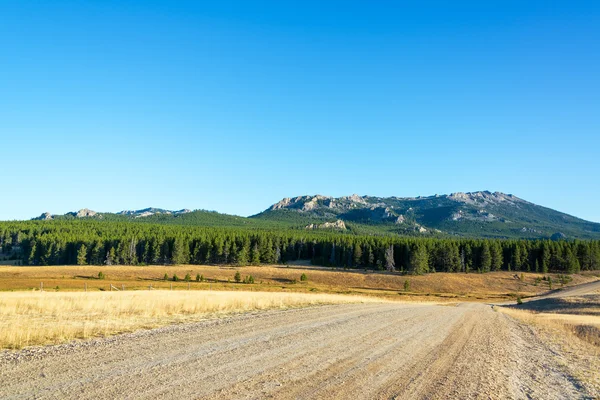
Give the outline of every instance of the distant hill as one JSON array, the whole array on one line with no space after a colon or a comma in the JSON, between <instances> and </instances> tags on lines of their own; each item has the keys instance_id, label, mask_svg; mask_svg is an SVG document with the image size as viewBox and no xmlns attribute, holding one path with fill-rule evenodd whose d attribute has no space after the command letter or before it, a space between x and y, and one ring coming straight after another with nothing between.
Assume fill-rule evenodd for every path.
<instances>
[{"instance_id":1,"label":"distant hill","mask_svg":"<svg viewBox=\"0 0 600 400\"><path fill-rule=\"evenodd\" d=\"M480 191L469 193L458 193L413 198L390 197L386 198L354 195L335 198L321 195L286 198L273 205L263 212L250 218L283 221L303 221L324 222L343 221L352 229L353 224L358 228L391 233L417 235L442 235L480 237L532 238L600 238L600 224L587 221L541 206L529 202L512 195L498 192Z\"/></svg>"},{"instance_id":2,"label":"distant hill","mask_svg":"<svg viewBox=\"0 0 600 400\"><path fill-rule=\"evenodd\" d=\"M43 214L34 220L94 219L108 221L124 221L195 226L226 227L241 227L265 229L327 230L352 234L430 236L437 237L459 236L464 237L547 239L600 239L600 224L583 220L527 201L513 195L497 192L481 191L469 193L457 193L424 197L390 197L386 198L354 195L335 198L320 195L285 198L257 215L244 217L203 210L169 210L154 208L107 213L84 209L62 215Z\"/></svg>"}]
</instances>

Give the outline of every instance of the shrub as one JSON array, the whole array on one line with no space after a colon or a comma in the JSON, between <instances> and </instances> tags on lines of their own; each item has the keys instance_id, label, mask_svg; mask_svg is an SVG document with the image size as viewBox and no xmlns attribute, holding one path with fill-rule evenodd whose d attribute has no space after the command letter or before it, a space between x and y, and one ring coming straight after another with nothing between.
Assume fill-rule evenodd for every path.
<instances>
[{"instance_id":1,"label":"shrub","mask_svg":"<svg viewBox=\"0 0 600 400\"><path fill-rule=\"evenodd\" d=\"M516 300L519 305L523 303L522 300L521 296L517 296Z\"/></svg>"},{"instance_id":2,"label":"shrub","mask_svg":"<svg viewBox=\"0 0 600 400\"><path fill-rule=\"evenodd\" d=\"M175 282L179 281L179 279L177 275L175 274L174 273L172 280Z\"/></svg>"},{"instance_id":3,"label":"shrub","mask_svg":"<svg viewBox=\"0 0 600 400\"><path fill-rule=\"evenodd\" d=\"M522 281L524 281L524 274L522 273L521 272L519 280L520 279Z\"/></svg>"},{"instance_id":4,"label":"shrub","mask_svg":"<svg viewBox=\"0 0 600 400\"><path fill-rule=\"evenodd\" d=\"M242 279L241 276L240 272L238 270L234 276L234 279L236 283L240 283Z\"/></svg>"},{"instance_id":5,"label":"shrub","mask_svg":"<svg viewBox=\"0 0 600 400\"><path fill-rule=\"evenodd\" d=\"M410 284L409 280L405 280L404 285L404 291L407 292L410 290Z\"/></svg>"},{"instance_id":6,"label":"shrub","mask_svg":"<svg viewBox=\"0 0 600 400\"><path fill-rule=\"evenodd\" d=\"M105 276L103 272L101 270L98 274L98 279L105 279Z\"/></svg>"},{"instance_id":7,"label":"shrub","mask_svg":"<svg viewBox=\"0 0 600 400\"><path fill-rule=\"evenodd\" d=\"M252 275L248 276L247 275L244 279L243 283L249 284L253 284L254 283L254 279Z\"/></svg>"},{"instance_id":8,"label":"shrub","mask_svg":"<svg viewBox=\"0 0 600 400\"><path fill-rule=\"evenodd\" d=\"M188 273L187 273L184 278L185 282L190 282L191 280L191 275Z\"/></svg>"},{"instance_id":9,"label":"shrub","mask_svg":"<svg viewBox=\"0 0 600 400\"><path fill-rule=\"evenodd\" d=\"M563 286L568 283L572 281L572 277L568 275L560 274L558 276L559 281Z\"/></svg>"},{"instance_id":10,"label":"shrub","mask_svg":"<svg viewBox=\"0 0 600 400\"><path fill-rule=\"evenodd\" d=\"M303 273L300 278L300 281L308 281L307 275L304 273Z\"/></svg>"}]
</instances>

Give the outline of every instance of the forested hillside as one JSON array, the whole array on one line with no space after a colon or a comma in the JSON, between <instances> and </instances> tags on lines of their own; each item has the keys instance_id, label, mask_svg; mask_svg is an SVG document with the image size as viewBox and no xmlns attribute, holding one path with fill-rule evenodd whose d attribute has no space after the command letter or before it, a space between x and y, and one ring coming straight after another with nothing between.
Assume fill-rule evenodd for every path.
<instances>
[{"instance_id":1,"label":"forested hillside","mask_svg":"<svg viewBox=\"0 0 600 400\"><path fill-rule=\"evenodd\" d=\"M228 228L185 226L88 219L12 222L0 222L0 254L21 260L25 265L42 265L85 264L103 265L124 264L128 265L151 264L265 264L284 263L300 259L309 260L316 265L423 273L438 271L457 272L506 270L547 272L551 271L574 272L600 269L600 241L574 241L425 238L390 236L358 235L329 231L240 228Z\"/></svg>"},{"instance_id":2,"label":"forested hillside","mask_svg":"<svg viewBox=\"0 0 600 400\"><path fill-rule=\"evenodd\" d=\"M359 229L369 227L371 231L403 235L444 236L541 239L555 237L576 239L600 239L600 224L583 220L521 199L513 195L496 192L482 191L469 193L457 193L414 198L360 196L356 195L335 198L321 195L285 198L252 218L255 219L293 222L314 219L321 221L341 220L353 224Z\"/></svg>"},{"instance_id":3,"label":"forested hillside","mask_svg":"<svg viewBox=\"0 0 600 400\"><path fill-rule=\"evenodd\" d=\"M448 195L408 198L391 197L387 198L354 195L336 198L318 195L287 198L273 205L263 212L248 218L203 210L169 210L154 208L107 213L84 209L62 215L43 214L33 220L90 220L191 226L263 229L324 230L344 232L356 235L381 235L450 238L454 237L477 238L551 239L600 239L600 224L583 220L554 210L531 203L512 195L485 192L455 193Z\"/></svg>"}]
</instances>

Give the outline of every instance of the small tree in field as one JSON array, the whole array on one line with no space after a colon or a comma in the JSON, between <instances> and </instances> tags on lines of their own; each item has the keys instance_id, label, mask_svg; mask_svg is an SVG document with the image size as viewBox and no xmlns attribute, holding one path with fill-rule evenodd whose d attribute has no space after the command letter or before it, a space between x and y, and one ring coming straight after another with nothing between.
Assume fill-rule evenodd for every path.
<instances>
[{"instance_id":1,"label":"small tree in field","mask_svg":"<svg viewBox=\"0 0 600 400\"><path fill-rule=\"evenodd\" d=\"M241 276L240 272L238 270L234 276L234 279L236 283L240 283L242 279Z\"/></svg>"},{"instance_id":2,"label":"small tree in field","mask_svg":"<svg viewBox=\"0 0 600 400\"><path fill-rule=\"evenodd\" d=\"M191 280L191 276L188 272L185 277L184 276L184 280L187 282L190 282Z\"/></svg>"},{"instance_id":3,"label":"small tree in field","mask_svg":"<svg viewBox=\"0 0 600 400\"><path fill-rule=\"evenodd\" d=\"M304 282L308 281L307 275L304 273L303 273L300 278L300 281L304 281Z\"/></svg>"},{"instance_id":4,"label":"small tree in field","mask_svg":"<svg viewBox=\"0 0 600 400\"><path fill-rule=\"evenodd\" d=\"M168 274L166 273L165 272L163 279L164 280L166 281L169 280Z\"/></svg>"},{"instance_id":5,"label":"small tree in field","mask_svg":"<svg viewBox=\"0 0 600 400\"><path fill-rule=\"evenodd\" d=\"M198 274L196 276L196 281L199 282L201 281L201 276L202 275Z\"/></svg>"},{"instance_id":6,"label":"small tree in field","mask_svg":"<svg viewBox=\"0 0 600 400\"><path fill-rule=\"evenodd\" d=\"M103 272L101 270L98 274L98 279L105 279L105 276Z\"/></svg>"},{"instance_id":7,"label":"small tree in field","mask_svg":"<svg viewBox=\"0 0 600 400\"><path fill-rule=\"evenodd\" d=\"M405 280L404 285L404 291L407 292L410 290L410 284L409 280Z\"/></svg>"},{"instance_id":8,"label":"small tree in field","mask_svg":"<svg viewBox=\"0 0 600 400\"><path fill-rule=\"evenodd\" d=\"M179 279L177 275L175 274L174 273L172 280L175 282L179 281Z\"/></svg>"}]
</instances>

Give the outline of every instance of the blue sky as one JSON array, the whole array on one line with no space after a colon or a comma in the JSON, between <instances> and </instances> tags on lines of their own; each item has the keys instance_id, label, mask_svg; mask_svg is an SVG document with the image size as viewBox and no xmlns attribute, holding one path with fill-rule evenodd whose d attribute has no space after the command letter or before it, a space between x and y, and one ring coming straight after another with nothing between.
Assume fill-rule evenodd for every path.
<instances>
[{"instance_id":1,"label":"blue sky","mask_svg":"<svg viewBox=\"0 0 600 400\"><path fill-rule=\"evenodd\" d=\"M6 1L0 1L0 161L3 166L0 219L29 218L46 211L61 213L86 207L102 211L154 207L211 209L241 215L255 214L284 197L304 194L410 196L489 189L506 192L589 220L600 221L600 162L600 3L593 1L458 1L454 2L248 1Z\"/></svg>"}]
</instances>

